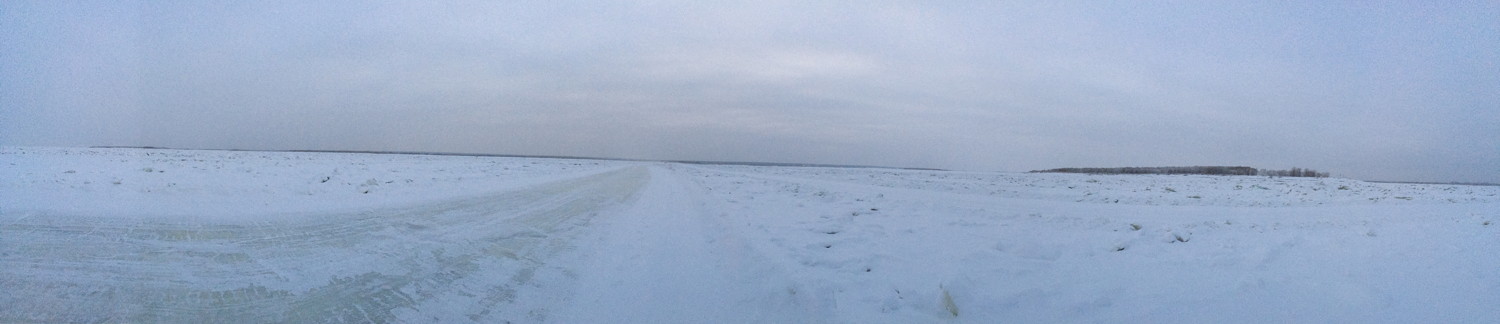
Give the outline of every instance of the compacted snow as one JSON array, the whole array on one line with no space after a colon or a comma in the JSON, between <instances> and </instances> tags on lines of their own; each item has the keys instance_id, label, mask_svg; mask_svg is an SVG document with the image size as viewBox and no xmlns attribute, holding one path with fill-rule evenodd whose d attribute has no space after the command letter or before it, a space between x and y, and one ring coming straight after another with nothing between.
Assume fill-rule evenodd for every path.
<instances>
[{"instance_id":1,"label":"compacted snow","mask_svg":"<svg viewBox=\"0 0 1500 324\"><path fill-rule=\"evenodd\" d=\"M990 173L847 168L757 167L589 160L411 155L0 147L0 292L0 322L425 322L688 323L1299 322L1490 323L1500 318L1500 187L1369 183L1347 179Z\"/></svg>"}]
</instances>

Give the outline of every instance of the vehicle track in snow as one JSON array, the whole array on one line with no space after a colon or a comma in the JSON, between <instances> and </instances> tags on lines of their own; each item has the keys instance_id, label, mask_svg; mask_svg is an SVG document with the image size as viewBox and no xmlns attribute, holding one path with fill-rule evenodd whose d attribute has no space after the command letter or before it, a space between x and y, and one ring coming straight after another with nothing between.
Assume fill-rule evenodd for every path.
<instances>
[{"instance_id":1,"label":"vehicle track in snow","mask_svg":"<svg viewBox=\"0 0 1500 324\"><path fill-rule=\"evenodd\" d=\"M591 229L600 232L580 247L591 253L578 266L577 290L581 293L563 306L565 310L557 319L561 323L820 323L832 321L823 310L808 305L817 305L807 294L797 295L802 283L787 279L788 275L762 255L756 253L750 243L720 222L711 201L706 201L701 188L678 173L680 165L662 164L652 168L652 180L633 203Z\"/></svg>"},{"instance_id":2,"label":"vehicle track in snow","mask_svg":"<svg viewBox=\"0 0 1500 324\"><path fill-rule=\"evenodd\" d=\"M244 223L227 223L118 218L101 215L59 215L42 212L0 213L0 291L0 322L297 322L304 323L473 321L477 322L544 321L549 316L545 298L568 295L564 292L518 301L539 276L569 276L566 269L548 268L545 260L572 247L581 227L632 198L649 181L650 172L642 165L488 195L398 208L309 216L300 219ZM568 287L546 287L549 292Z\"/></svg>"}]
</instances>

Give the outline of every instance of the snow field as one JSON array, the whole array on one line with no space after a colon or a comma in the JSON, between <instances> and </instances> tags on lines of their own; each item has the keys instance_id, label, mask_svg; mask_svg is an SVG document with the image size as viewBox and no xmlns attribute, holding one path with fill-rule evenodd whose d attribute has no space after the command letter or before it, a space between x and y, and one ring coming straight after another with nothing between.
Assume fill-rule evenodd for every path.
<instances>
[{"instance_id":1,"label":"snow field","mask_svg":"<svg viewBox=\"0 0 1500 324\"><path fill-rule=\"evenodd\" d=\"M210 216L221 222L355 210L473 196L551 180L574 173L599 171L625 164L613 161L501 158L383 154L229 151L149 150L121 148L97 149L0 147L0 187L7 195L0 197L0 207L16 210L44 206L53 211L93 215L144 218L187 217L198 221Z\"/></svg>"},{"instance_id":2,"label":"snow field","mask_svg":"<svg viewBox=\"0 0 1500 324\"><path fill-rule=\"evenodd\" d=\"M1500 312L1500 187L1365 183L1353 180L1186 176L1113 176L926 171L881 169L762 167L520 158L112 149L0 148L0 291L0 322L466 322L807 323L1066 322L1495 322Z\"/></svg>"},{"instance_id":3,"label":"snow field","mask_svg":"<svg viewBox=\"0 0 1500 324\"><path fill-rule=\"evenodd\" d=\"M191 220L183 217L157 218L55 214L43 209L0 213L0 268L7 294L0 298L0 321L81 322L394 322L488 322L511 317L541 321L549 315L546 307L568 291L565 285L554 286L537 279L560 276L558 269L545 266L549 258L569 248L580 227L599 214L628 200L648 177L643 167L629 167L543 183L518 190L411 205L290 217ZM502 303L512 312L495 317L493 305Z\"/></svg>"},{"instance_id":4,"label":"snow field","mask_svg":"<svg viewBox=\"0 0 1500 324\"><path fill-rule=\"evenodd\" d=\"M1069 201L1068 197L1018 199L997 197L990 192L961 189L995 185L981 181L956 185L927 180L945 173L850 169L780 168L726 166L697 168L701 186L721 198L728 213L721 218L734 222L769 254L787 256L784 266L814 285L841 322L926 322L952 315L946 301L953 300L959 322L1157 322L1167 320L1214 322L1407 322L1437 319L1448 322L1487 322L1495 318L1500 299L1500 263L1493 254L1500 245L1495 228L1485 224L1498 216L1500 206L1492 202L1467 204L1451 201L1491 201L1494 187L1395 185L1357 183L1364 187L1394 187L1408 190L1361 190L1364 194L1415 196L1423 192L1448 192L1422 200L1342 199L1304 207L1251 207L1285 205L1274 202L1301 200L1284 195L1288 188L1307 184L1254 177L1146 177L1116 181L1145 181L1159 188L1221 187L1218 182L1251 182L1268 188L1217 206L1173 206L1199 201L1186 189L1178 201L1155 199L1159 205ZM1026 175L1014 177L1046 178L1058 175Z\"/></svg>"}]
</instances>

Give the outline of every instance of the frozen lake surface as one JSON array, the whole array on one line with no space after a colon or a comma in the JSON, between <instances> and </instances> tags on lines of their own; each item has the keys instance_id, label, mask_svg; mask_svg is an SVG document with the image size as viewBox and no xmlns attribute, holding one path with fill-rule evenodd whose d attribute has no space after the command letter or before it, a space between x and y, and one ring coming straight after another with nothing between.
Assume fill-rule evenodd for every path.
<instances>
[{"instance_id":1,"label":"frozen lake surface","mask_svg":"<svg viewBox=\"0 0 1500 324\"><path fill-rule=\"evenodd\" d=\"M1232 176L1134 176L707 165L562 159L366 154L0 147L0 291L0 322L397 322L700 323L1289 322L1492 323L1500 318L1500 187L1372 183L1353 180Z\"/></svg>"}]
</instances>

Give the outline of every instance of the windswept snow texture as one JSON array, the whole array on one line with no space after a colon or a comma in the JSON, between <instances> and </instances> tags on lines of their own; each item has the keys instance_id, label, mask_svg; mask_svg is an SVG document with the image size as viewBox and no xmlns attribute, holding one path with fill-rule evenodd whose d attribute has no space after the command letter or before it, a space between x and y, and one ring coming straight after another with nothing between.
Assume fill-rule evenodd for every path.
<instances>
[{"instance_id":1,"label":"windswept snow texture","mask_svg":"<svg viewBox=\"0 0 1500 324\"><path fill-rule=\"evenodd\" d=\"M1500 187L1368 183L1342 179L1188 176L988 173L867 169L725 166L581 160L404 155L0 147L0 322L199 322L696 323L1292 322L1493 323L1500 313Z\"/></svg>"}]
</instances>

